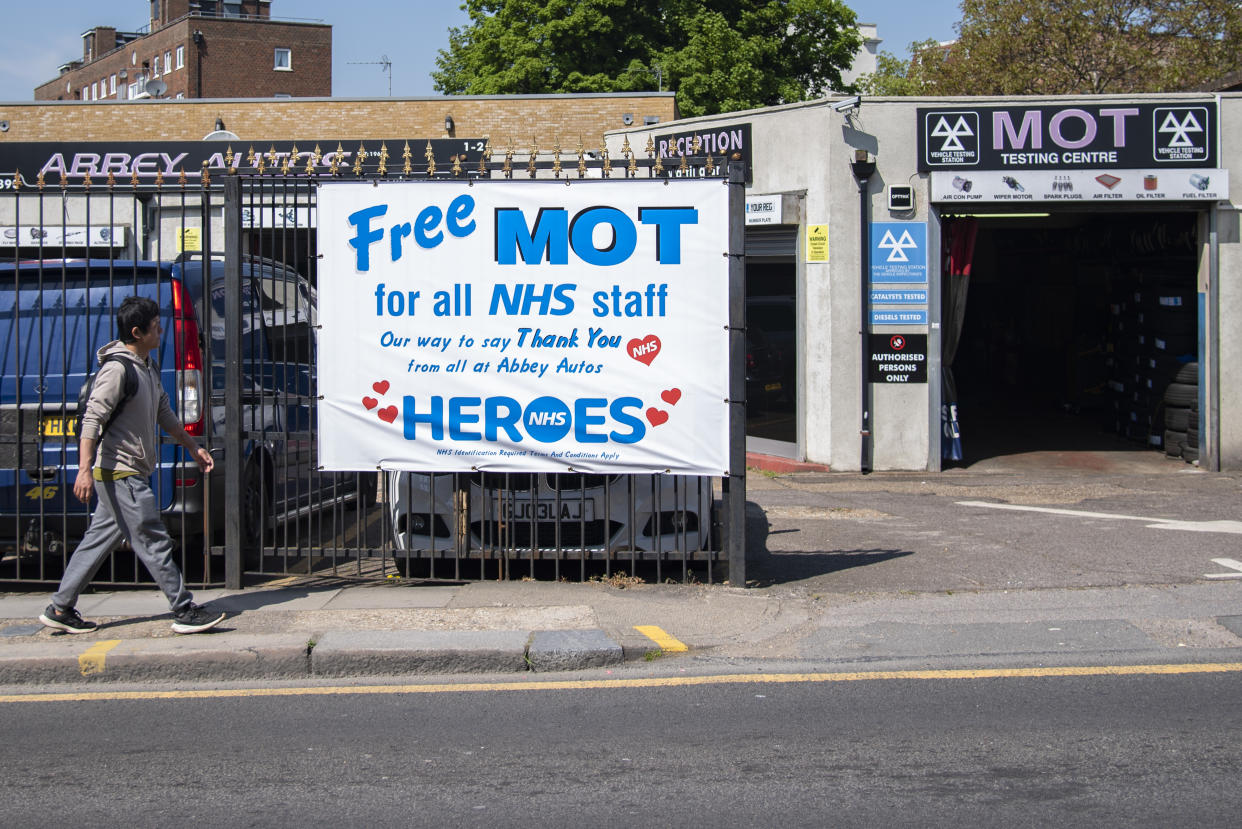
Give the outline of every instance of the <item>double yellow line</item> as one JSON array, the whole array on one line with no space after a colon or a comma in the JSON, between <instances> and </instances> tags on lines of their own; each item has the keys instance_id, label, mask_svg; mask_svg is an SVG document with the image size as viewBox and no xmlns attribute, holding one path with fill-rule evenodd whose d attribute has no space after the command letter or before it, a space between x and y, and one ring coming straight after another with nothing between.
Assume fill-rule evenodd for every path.
<instances>
[{"instance_id":1,"label":"double yellow line","mask_svg":"<svg viewBox=\"0 0 1242 829\"><path fill-rule=\"evenodd\" d=\"M377 695L528 691L635 689L740 684L782 684L906 680L967 680L976 679L1210 674L1242 672L1242 663L1199 663L1116 666L1087 666L820 673L736 674L615 679L506 681L477 683L375 685L237 689L44 693L0 695L0 703L212 699L258 697L321 696L354 694Z\"/></svg>"}]
</instances>

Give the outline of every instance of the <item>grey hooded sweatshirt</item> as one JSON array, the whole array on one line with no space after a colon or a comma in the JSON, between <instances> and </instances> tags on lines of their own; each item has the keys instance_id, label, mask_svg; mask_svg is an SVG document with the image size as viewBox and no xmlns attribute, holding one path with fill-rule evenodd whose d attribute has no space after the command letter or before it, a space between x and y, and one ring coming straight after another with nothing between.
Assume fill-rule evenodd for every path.
<instances>
[{"instance_id":1,"label":"grey hooded sweatshirt","mask_svg":"<svg viewBox=\"0 0 1242 829\"><path fill-rule=\"evenodd\" d=\"M182 424L171 408L168 397L161 384L159 366L149 357L142 361L119 340L115 340L98 349L97 361L101 365L83 416L80 438L92 438L97 441L95 467L102 469L137 473L146 477L153 474L158 458L156 424L170 432ZM137 370L138 388L99 441L101 428L124 395L125 366L115 361L104 364L104 358L115 354L132 361Z\"/></svg>"}]
</instances>

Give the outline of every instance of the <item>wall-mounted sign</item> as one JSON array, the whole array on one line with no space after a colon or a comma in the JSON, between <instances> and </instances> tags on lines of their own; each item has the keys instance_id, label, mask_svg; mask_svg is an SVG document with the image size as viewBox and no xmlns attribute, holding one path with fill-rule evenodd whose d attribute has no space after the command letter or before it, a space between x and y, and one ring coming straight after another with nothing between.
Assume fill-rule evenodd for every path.
<instances>
[{"instance_id":1,"label":"wall-mounted sign","mask_svg":"<svg viewBox=\"0 0 1242 829\"><path fill-rule=\"evenodd\" d=\"M1223 169L1146 168L1137 170L1035 171L934 171L930 173L931 199L937 202L961 202L970 203L999 202L1027 203L1060 201L1089 203L1155 201L1214 201L1228 198L1229 188L1228 171Z\"/></svg>"},{"instance_id":2,"label":"wall-mounted sign","mask_svg":"<svg viewBox=\"0 0 1242 829\"><path fill-rule=\"evenodd\" d=\"M197 252L202 250L202 229L196 227L180 229L177 235L177 248L178 252Z\"/></svg>"},{"instance_id":3,"label":"wall-mounted sign","mask_svg":"<svg viewBox=\"0 0 1242 829\"><path fill-rule=\"evenodd\" d=\"M806 242L806 262L829 262L829 233L827 224L807 225Z\"/></svg>"},{"instance_id":4,"label":"wall-mounted sign","mask_svg":"<svg viewBox=\"0 0 1242 829\"><path fill-rule=\"evenodd\" d=\"M360 154L365 152L361 170L364 175L376 175L384 149L387 173L400 174L404 161L402 156L408 143L413 163L424 166L428 139L395 138L348 142L327 138L318 140L276 141L123 142L0 142L0 179L8 180L19 170L27 186L33 185L41 172L48 184L79 183L88 176L95 185L103 183L110 173L121 186L131 181L135 172L142 183L149 184L161 173L167 184L174 184L183 170L189 180L199 181L204 162L212 175L218 175L230 166L248 174L256 172L261 162L266 173L280 172L287 161L290 174L306 176L309 163L312 176L328 177L335 159L339 178L354 178L354 167ZM448 175L455 155L464 167L479 162L487 140L475 138L429 140L437 166ZM225 161L232 152L231 165Z\"/></svg>"},{"instance_id":5,"label":"wall-mounted sign","mask_svg":"<svg viewBox=\"0 0 1242 829\"><path fill-rule=\"evenodd\" d=\"M1217 103L1196 102L1068 104L1058 105L918 109L918 170L1104 170L1158 168L1215 168L1217 164Z\"/></svg>"},{"instance_id":6,"label":"wall-mounted sign","mask_svg":"<svg viewBox=\"0 0 1242 829\"><path fill-rule=\"evenodd\" d=\"M0 226L0 247L8 248L21 247L69 248L82 247L123 247L125 243L125 226L65 226L57 224L40 226Z\"/></svg>"},{"instance_id":7,"label":"wall-mounted sign","mask_svg":"<svg viewBox=\"0 0 1242 829\"><path fill-rule=\"evenodd\" d=\"M927 224L920 222L872 222L870 234L871 244L870 257L871 283L927 283Z\"/></svg>"},{"instance_id":8,"label":"wall-mounted sign","mask_svg":"<svg viewBox=\"0 0 1242 829\"><path fill-rule=\"evenodd\" d=\"M924 309L896 309L892 310L871 310L871 325L926 325L928 321L928 312Z\"/></svg>"},{"instance_id":9,"label":"wall-mounted sign","mask_svg":"<svg viewBox=\"0 0 1242 829\"><path fill-rule=\"evenodd\" d=\"M915 202L914 187L907 185L890 185L888 188L888 207L890 211L898 212L914 210Z\"/></svg>"},{"instance_id":10,"label":"wall-mounted sign","mask_svg":"<svg viewBox=\"0 0 1242 829\"><path fill-rule=\"evenodd\" d=\"M928 293L926 289L912 289L908 290L890 289L871 289L870 294L870 304L907 305L916 305L921 304L925 305L928 301Z\"/></svg>"},{"instance_id":11,"label":"wall-mounted sign","mask_svg":"<svg viewBox=\"0 0 1242 829\"><path fill-rule=\"evenodd\" d=\"M330 182L318 189L319 376L319 460L327 470L371 470L651 473L719 475L729 467L728 318L728 189L716 181L589 180L568 186L551 181L480 182Z\"/></svg>"},{"instance_id":12,"label":"wall-mounted sign","mask_svg":"<svg viewBox=\"0 0 1242 829\"><path fill-rule=\"evenodd\" d=\"M868 334L869 350L868 381L872 383L891 384L918 384L927 382L927 334Z\"/></svg>"},{"instance_id":13,"label":"wall-mounted sign","mask_svg":"<svg viewBox=\"0 0 1242 829\"><path fill-rule=\"evenodd\" d=\"M745 200L745 222L746 226L757 225L777 225L783 223L783 213L782 208L783 198L780 194L774 195L746 195Z\"/></svg>"},{"instance_id":14,"label":"wall-mounted sign","mask_svg":"<svg viewBox=\"0 0 1242 829\"><path fill-rule=\"evenodd\" d=\"M743 162L746 182L752 181L752 144L750 123L709 126L698 130L653 135L655 151L663 163L665 176L671 178L723 177L728 174L728 162L733 161ZM683 156L687 158L688 166L686 172L680 171L680 163ZM710 166L706 163L707 156L711 156L713 162Z\"/></svg>"}]
</instances>

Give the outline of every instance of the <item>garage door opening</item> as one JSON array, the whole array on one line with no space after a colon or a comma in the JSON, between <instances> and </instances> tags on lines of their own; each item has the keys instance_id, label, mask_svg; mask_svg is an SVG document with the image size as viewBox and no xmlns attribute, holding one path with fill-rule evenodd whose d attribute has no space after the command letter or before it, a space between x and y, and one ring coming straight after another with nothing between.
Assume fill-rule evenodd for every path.
<instances>
[{"instance_id":1,"label":"garage door opening","mask_svg":"<svg viewBox=\"0 0 1242 829\"><path fill-rule=\"evenodd\" d=\"M945 269L945 341L957 340L956 354L945 353L946 404L955 402L960 436L960 459L952 457L951 434L945 438L946 466L971 464L988 458L1034 452L1150 451L1195 462L1199 451L1199 329L1197 212L1063 213L1023 216L945 217L946 240L971 221L976 232L968 277L952 276L955 266ZM953 291L965 291L965 309L955 333Z\"/></svg>"}]
</instances>

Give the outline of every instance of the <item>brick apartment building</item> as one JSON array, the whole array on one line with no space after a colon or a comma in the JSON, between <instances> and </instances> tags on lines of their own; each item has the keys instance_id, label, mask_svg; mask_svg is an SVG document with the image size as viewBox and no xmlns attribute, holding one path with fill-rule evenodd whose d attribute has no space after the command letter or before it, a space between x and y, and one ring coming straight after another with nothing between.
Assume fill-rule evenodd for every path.
<instances>
[{"instance_id":1,"label":"brick apartment building","mask_svg":"<svg viewBox=\"0 0 1242 829\"><path fill-rule=\"evenodd\" d=\"M60 76L35 88L35 101L73 100L86 101L138 99L315 97L331 96L331 25L271 19L271 0L150 0L151 18L147 33L122 32L112 27L98 26L83 33L83 56L60 66Z\"/></svg>"}]
</instances>

